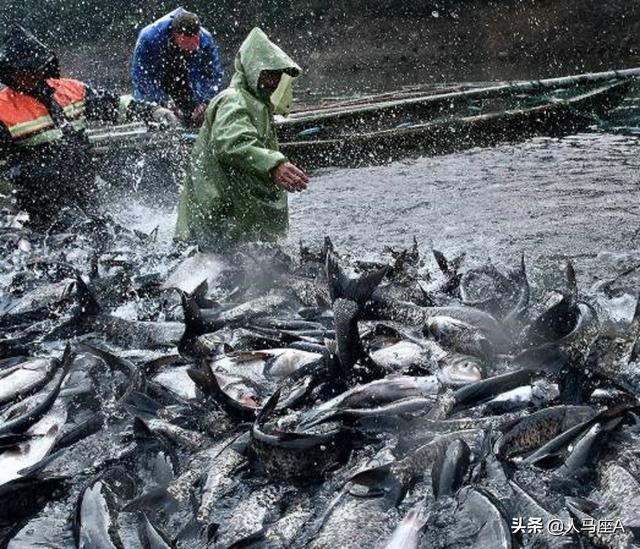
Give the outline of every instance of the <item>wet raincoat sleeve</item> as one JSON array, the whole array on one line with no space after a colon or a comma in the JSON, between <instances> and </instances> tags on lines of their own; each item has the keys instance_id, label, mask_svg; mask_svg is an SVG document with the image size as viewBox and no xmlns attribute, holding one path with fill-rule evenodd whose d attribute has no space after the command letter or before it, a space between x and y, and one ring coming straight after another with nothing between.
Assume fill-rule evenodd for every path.
<instances>
[{"instance_id":1,"label":"wet raincoat sleeve","mask_svg":"<svg viewBox=\"0 0 640 549\"><path fill-rule=\"evenodd\" d=\"M271 170L288 159L278 151L269 149L262 146L256 125L252 120L250 113L234 96L224 99L218 108L210 136L210 145L219 162L267 179Z\"/></svg>"},{"instance_id":2,"label":"wet raincoat sleeve","mask_svg":"<svg viewBox=\"0 0 640 549\"><path fill-rule=\"evenodd\" d=\"M131 75L135 99L161 103L166 103L169 99L168 95L163 91L160 84L161 76L161 48L153 38L150 33L154 31L141 32L134 49L131 67Z\"/></svg>"}]
</instances>

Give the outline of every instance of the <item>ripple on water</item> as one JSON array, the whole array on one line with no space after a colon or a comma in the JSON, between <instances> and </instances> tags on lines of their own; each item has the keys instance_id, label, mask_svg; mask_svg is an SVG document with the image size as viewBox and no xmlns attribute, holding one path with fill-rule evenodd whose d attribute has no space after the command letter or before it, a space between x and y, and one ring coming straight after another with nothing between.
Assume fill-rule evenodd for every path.
<instances>
[{"instance_id":1,"label":"ripple on water","mask_svg":"<svg viewBox=\"0 0 640 549\"><path fill-rule=\"evenodd\" d=\"M531 262L544 262L550 258L577 257L577 266L591 278L610 274L610 265L593 259L601 252L610 251L629 253L637 248L640 189L640 160L637 137L591 133L562 138L536 138L520 144L478 149L442 156L399 161L388 165L355 169L324 169L313 174L309 191L291 197L291 243L301 240L318 242L325 235L330 235L338 247L351 252L379 254L386 245L410 247L414 234L423 246L434 246L450 252L465 251L471 258L513 261L523 250ZM144 201L127 200L117 215L147 232L159 224L160 239L170 244L175 222L175 207L154 208Z\"/></svg>"}]
</instances>

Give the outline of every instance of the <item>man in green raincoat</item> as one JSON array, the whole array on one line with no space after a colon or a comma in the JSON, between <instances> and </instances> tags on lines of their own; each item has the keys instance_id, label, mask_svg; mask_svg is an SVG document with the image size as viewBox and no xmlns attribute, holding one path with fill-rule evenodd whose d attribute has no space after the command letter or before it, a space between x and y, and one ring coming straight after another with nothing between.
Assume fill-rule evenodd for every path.
<instances>
[{"instance_id":1,"label":"man in green raincoat","mask_svg":"<svg viewBox=\"0 0 640 549\"><path fill-rule=\"evenodd\" d=\"M301 71L297 64L277 46L258 28L254 28L241 46L235 60L235 74L229 87L212 100L207 109L204 122L193 150L179 204L176 239L196 242L203 248L224 249L244 241L259 240L272 241L286 234L288 227L288 213L287 192L298 192L307 188L308 177L278 151L273 114L288 114L291 105L293 80Z\"/></svg>"}]
</instances>

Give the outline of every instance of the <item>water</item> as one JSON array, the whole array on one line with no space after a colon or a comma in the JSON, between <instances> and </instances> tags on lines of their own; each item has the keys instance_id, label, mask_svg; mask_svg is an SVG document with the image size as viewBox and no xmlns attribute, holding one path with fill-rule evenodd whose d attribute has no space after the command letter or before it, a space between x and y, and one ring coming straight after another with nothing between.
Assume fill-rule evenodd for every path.
<instances>
[{"instance_id":1,"label":"water","mask_svg":"<svg viewBox=\"0 0 640 549\"><path fill-rule=\"evenodd\" d=\"M574 259L582 284L615 274L640 260L638 248L640 241L640 162L638 137L601 133L586 133L560 139L539 137L520 144L504 144L494 148L478 149L437 157L427 157L360 169L329 169L313 174L309 190L290 199L290 242L318 242L326 235L330 235L339 249L360 256L381 254L385 246L410 247L414 236L425 250L435 247L450 255L466 252L470 262L491 259L504 264L513 264L524 251L529 265L547 269L562 265L565 258ZM128 200L118 215L147 231L159 224L161 241L170 242L175 222L175 207L165 197L164 204L152 205L146 198L143 203Z\"/></svg>"}]
</instances>

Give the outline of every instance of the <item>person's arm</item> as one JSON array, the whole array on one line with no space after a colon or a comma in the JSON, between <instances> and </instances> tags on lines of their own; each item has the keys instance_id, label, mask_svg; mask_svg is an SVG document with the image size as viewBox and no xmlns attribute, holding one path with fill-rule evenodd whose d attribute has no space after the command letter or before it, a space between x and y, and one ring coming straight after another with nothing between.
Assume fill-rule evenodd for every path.
<instances>
[{"instance_id":1,"label":"person's arm","mask_svg":"<svg viewBox=\"0 0 640 549\"><path fill-rule=\"evenodd\" d=\"M198 103L203 104L207 103L220 92L224 75L219 49L216 40L210 35L208 35L204 42L202 55L201 80L196 99Z\"/></svg>"},{"instance_id":2,"label":"person's arm","mask_svg":"<svg viewBox=\"0 0 640 549\"><path fill-rule=\"evenodd\" d=\"M221 163L226 164L265 178L269 178L271 169L287 161L286 157L282 153L264 147L260 140L257 129L253 124L249 113L234 96L227 96L218 106L210 135L210 146Z\"/></svg>"},{"instance_id":3,"label":"person's arm","mask_svg":"<svg viewBox=\"0 0 640 549\"><path fill-rule=\"evenodd\" d=\"M87 120L95 120L118 124L135 121L158 121L158 115L162 114L160 118L167 117L171 112L153 103L137 100L129 95L121 96L116 93L106 90L93 88L85 85L85 116ZM170 120L165 120L167 125L173 125Z\"/></svg>"},{"instance_id":4,"label":"person's arm","mask_svg":"<svg viewBox=\"0 0 640 549\"><path fill-rule=\"evenodd\" d=\"M247 110L233 97L228 97L221 102L216 113L210 136L210 145L220 162L271 180L275 184L290 192L302 191L307 188L308 179L306 174L290 163L282 153L264 147L260 141L258 133Z\"/></svg>"},{"instance_id":5,"label":"person's arm","mask_svg":"<svg viewBox=\"0 0 640 549\"><path fill-rule=\"evenodd\" d=\"M156 60L157 54L154 50L155 46L152 41L152 37L145 33L141 33L136 43L133 54L131 66L131 76L134 93L134 97L138 100L143 100L151 102L166 103L169 99L168 95L160 88L160 77Z\"/></svg>"}]
</instances>

